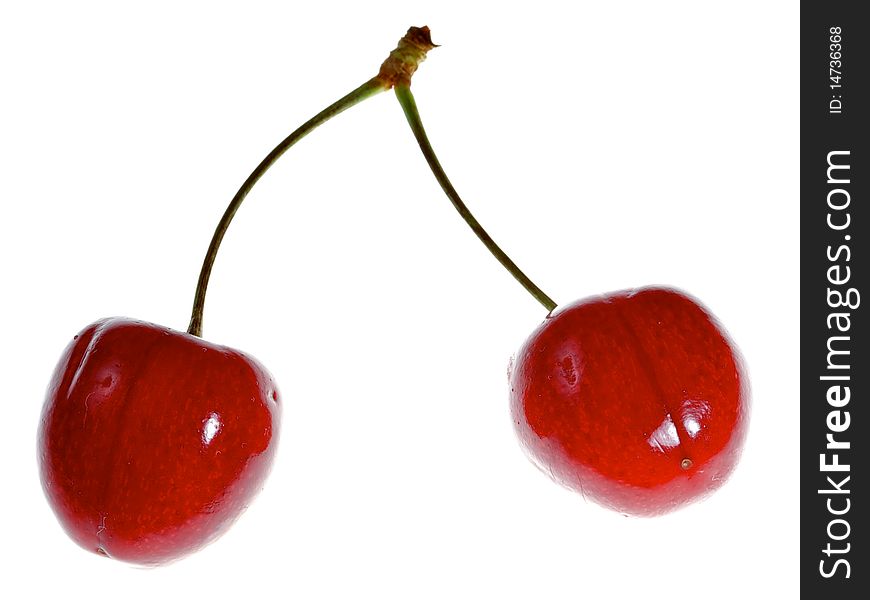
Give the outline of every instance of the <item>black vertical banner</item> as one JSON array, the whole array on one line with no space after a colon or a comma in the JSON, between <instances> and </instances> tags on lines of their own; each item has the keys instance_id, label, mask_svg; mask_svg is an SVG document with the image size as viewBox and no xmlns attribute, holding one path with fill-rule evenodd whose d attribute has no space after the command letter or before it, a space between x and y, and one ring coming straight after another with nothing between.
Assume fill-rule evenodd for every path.
<instances>
[{"instance_id":1,"label":"black vertical banner","mask_svg":"<svg viewBox=\"0 0 870 600\"><path fill-rule=\"evenodd\" d=\"M870 293L870 258L867 251L870 234L870 135L868 127L870 68L870 20L857 14L864 2L801 2L800 74L801 78L801 201L801 367L801 497L801 591L808 598L852 599L870 597L870 536L867 531L870 434L868 403L870 399Z\"/></svg>"}]
</instances>

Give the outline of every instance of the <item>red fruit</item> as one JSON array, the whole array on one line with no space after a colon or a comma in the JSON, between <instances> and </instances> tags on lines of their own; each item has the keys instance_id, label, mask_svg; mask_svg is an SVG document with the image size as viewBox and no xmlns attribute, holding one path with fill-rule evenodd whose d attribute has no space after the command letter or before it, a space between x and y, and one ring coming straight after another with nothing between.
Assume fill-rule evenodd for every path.
<instances>
[{"instance_id":1,"label":"red fruit","mask_svg":"<svg viewBox=\"0 0 870 600\"><path fill-rule=\"evenodd\" d=\"M518 434L534 463L560 483L605 506L627 514L650 516L674 510L718 488L732 471L740 455L748 423L748 386L737 351L713 317L694 300L675 290L650 288L582 300L556 311L529 337L516 359L511 377L511 411Z\"/></svg>"},{"instance_id":2,"label":"red fruit","mask_svg":"<svg viewBox=\"0 0 870 600\"><path fill-rule=\"evenodd\" d=\"M173 560L198 549L223 533L246 507L266 479L276 449L280 411L275 384L265 368L240 352L159 326L126 319L108 319L96 322L77 335L62 355L49 386L39 429L38 451L42 483L50 503L66 532L83 548L121 560L151 565Z\"/></svg>"}]
</instances>

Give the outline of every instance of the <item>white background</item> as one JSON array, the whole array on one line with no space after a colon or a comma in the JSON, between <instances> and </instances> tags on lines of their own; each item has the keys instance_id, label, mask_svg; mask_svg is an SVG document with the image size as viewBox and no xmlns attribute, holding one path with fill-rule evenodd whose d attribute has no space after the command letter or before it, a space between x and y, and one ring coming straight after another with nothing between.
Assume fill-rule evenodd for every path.
<instances>
[{"instance_id":1,"label":"white background","mask_svg":"<svg viewBox=\"0 0 870 600\"><path fill-rule=\"evenodd\" d=\"M582 2L371 2L354 3L30 2L0 8L0 272L3 331L0 359L3 395L0 596L170 598L183 597L414 598L673 598L796 597L798 586L798 82L798 4L793 2ZM185 329L201 259L223 207L259 159L302 121L370 77L409 25L429 24L437 44L412 85L430 137L456 187L493 237L559 304L600 292L657 283L679 286L700 298L727 327L749 363L753 392L752 426L742 461L730 482L710 499L667 517L639 521L608 512L553 484L529 463L516 443L508 414L506 371L509 358L546 314L487 253L449 205L427 168L392 94L381 94L337 118L292 149L256 188L229 231L214 272L205 315L205 338L256 355L276 376L286 403L276 468L258 500L223 539L186 560L160 569L138 569L88 554L67 540L43 497L36 470L35 435L46 382L63 347L76 331L102 316L125 315Z\"/></svg>"}]
</instances>

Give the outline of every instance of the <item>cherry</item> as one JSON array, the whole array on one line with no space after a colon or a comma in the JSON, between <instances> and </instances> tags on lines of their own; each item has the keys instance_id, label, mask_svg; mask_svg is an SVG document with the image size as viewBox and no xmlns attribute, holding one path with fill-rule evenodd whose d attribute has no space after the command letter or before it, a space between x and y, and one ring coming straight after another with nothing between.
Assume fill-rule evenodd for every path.
<instances>
[{"instance_id":1,"label":"cherry","mask_svg":"<svg viewBox=\"0 0 870 600\"><path fill-rule=\"evenodd\" d=\"M554 312L558 305L521 271L476 220L447 177L427 137L408 84L396 85L395 91L422 152L441 187L458 212L490 252L550 314L522 348L511 374L511 408L517 433L533 461L556 480L603 505L628 514L652 516L673 510L705 495L722 485L739 458L748 422L748 384L735 349L709 312L688 296L675 290L655 289L615 293L576 303Z\"/></svg>"},{"instance_id":2,"label":"cherry","mask_svg":"<svg viewBox=\"0 0 870 600\"><path fill-rule=\"evenodd\" d=\"M78 334L62 354L48 389L38 433L38 453L43 489L63 528L73 540L88 550L125 561L155 566L179 558L214 540L234 522L262 486L275 455L280 412L276 387L270 375L255 359L235 350L200 340L206 290L221 241L238 208L259 179L283 153L319 125L367 98L398 85L406 85L432 45L427 28L411 28L375 76L313 117L278 144L254 170L234 196L216 228L201 269L187 334L156 325L122 318L98 320Z\"/></svg>"},{"instance_id":3,"label":"cherry","mask_svg":"<svg viewBox=\"0 0 870 600\"><path fill-rule=\"evenodd\" d=\"M518 435L533 461L557 481L603 505L626 514L649 516L671 511L715 490L725 481L739 458L748 422L748 388L742 365L729 339L709 313L689 296L672 289L651 288L610 294L573 303L550 315L525 343L514 362L511 375L511 410Z\"/></svg>"},{"instance_id":4,"label":"cherry","mask_svg":"<svg viewBox=\"0 0 870 600\"><path fill-rule=\"evenodd\" d=\"M237 351L153 324L119 318L96 321L77 335L63 353L51 381L39 429L39 460L44 491L69 537L86 549L125 561L153 565L176 559L205 545L225 531L243 511L264 482L276 451L280 410L277 389L270 375L257 361Z\"/></svg>"}]
</instances>

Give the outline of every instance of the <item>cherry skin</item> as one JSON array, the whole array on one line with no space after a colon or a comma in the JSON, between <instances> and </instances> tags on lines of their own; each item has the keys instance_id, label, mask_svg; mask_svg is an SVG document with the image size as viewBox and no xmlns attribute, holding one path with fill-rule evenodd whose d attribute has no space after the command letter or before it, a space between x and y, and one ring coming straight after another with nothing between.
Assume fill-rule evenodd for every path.
<instances>
[{"instance_id":1,"label":"cherry skin","mask_svg":"<svg viewBox=\"0 0 870 600\"><path fill-rule=\"evenodd\" d=\"M38 453L43 489L60 522L71 538L85 549L125 561L152 566L174 560L202 547L223 533L242 512L263 485L276 451L280 413L277 389L269 373L257 361L233 349L211 344L197 337L139 321L117 318L97 321L80 332L64 351L49 386L39 428Z\"/></svg>"},{"instance_id":2,"label":"cherry skin","mask_svg":"<svg viewBox=\"0 0 870 600\"><path fill-rule=\"evenodd\" d=\"M724 482L738 461L747 429L749 396L746 376L735 348L711 314L688 295L672 289L646 288L582 300L557 310L526 340L513 365L511 375L511 412L518 435L531 460L558 482L607 507L629 515L652 516L672 511L712 492Z\"/></svg>"}]
</instances>

